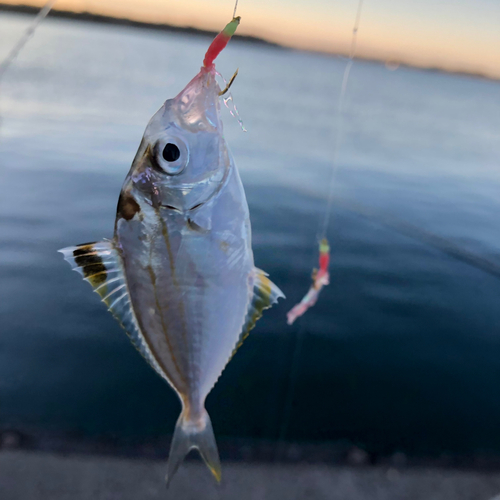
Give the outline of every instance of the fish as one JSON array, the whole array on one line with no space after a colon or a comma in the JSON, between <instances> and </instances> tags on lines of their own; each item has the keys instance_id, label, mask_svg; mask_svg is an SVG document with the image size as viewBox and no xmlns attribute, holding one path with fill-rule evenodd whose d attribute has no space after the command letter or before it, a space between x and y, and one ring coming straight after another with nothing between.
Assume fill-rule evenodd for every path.
<instances>
[{"instance_id":1,"label":"fish","mask_svg":"<svg viewBox=\"0 0 500 500\"><path fill-rule=\"evenodd\" d=\"M150 120L119 196L113 239L64 248L60 251L75 271L79 272L98 294L147 362L173 389L180 399L182 409L173 434L167 466L167 486L189 450L196 448L217 481L221 480L221 466L211 420L205 408L205 400L227 364L262 314L284 295L262 270L255 267L251 243L251 229L248 206L240 176L223 135L220 101L221 89L217 81L214 60L235 31L241 18L234 18L214 40L208 50L200 71L176 97L167 100Z\"/></svg>"}]
</instances>

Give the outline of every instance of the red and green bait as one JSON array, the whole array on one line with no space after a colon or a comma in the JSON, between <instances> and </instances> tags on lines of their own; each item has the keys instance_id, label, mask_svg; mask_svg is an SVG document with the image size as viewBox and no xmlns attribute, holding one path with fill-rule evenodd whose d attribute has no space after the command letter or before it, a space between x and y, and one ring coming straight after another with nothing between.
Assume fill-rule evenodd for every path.
<instances>
[{"instance_id":1,"label":"red and green bait","mask_svg":"<svg viewBox=\"0 0 500 500\"><path fill-rule=\"evenodd\" d=\"M241 17L235 17L226 26L215 38L212 42L207 51L204 58L203 65L207 70L211 70L214 66L214 62L217 57L220 53L226 46L231 38L234 34L240 22Z\"/></svg>"}]
</instances>

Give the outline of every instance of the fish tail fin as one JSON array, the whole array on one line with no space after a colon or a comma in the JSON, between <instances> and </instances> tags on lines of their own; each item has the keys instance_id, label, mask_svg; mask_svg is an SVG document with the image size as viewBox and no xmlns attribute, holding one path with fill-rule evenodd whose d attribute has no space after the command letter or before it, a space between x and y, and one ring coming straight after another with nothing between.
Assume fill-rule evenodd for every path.
<instances>
[{"instance_id":1,"label":"fish tail fin","mask_svg":"<svg viewBox=\"0 0 500 500\"><path fill-rule=\"evenodd\" d=\"M172 478L187 454L193 449L197 449L208 468L218 482L221 480L221 469L217 446L210 418L206 410L204 408L201 417L193 421L188 416L185 410L180 415L176 425L170 449L167 468L166 482L168 487Z\"/></svg>"}]
</instances>

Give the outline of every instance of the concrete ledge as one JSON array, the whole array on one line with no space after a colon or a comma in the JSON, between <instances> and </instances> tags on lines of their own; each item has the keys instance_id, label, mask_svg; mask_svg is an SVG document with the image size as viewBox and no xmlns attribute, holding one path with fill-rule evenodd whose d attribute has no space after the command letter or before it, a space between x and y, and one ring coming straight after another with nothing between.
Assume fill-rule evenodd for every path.
<instances>
[{"instance_id":1,"label":"concrete ledge","mask_svg":"<svg viewBox=\"0 0 500 500\"><path fill-rule=\"evenodd\" d=\"M398 469L383 467L342 467L311 465L282 465L231 463L223 463L223 482L221 486L216 485L203 464L191 461L182 466L167 492L164 482L166 464L162 461L153 461L85 456L68 456L22 451L2 451L0 455L0 499L8 500L145 500L162 498L180 500L281 500L309 499L348 500L473 500L493 500L500 492L500 473L494 473L418 468Z\"/></svg>"}]
</instances>

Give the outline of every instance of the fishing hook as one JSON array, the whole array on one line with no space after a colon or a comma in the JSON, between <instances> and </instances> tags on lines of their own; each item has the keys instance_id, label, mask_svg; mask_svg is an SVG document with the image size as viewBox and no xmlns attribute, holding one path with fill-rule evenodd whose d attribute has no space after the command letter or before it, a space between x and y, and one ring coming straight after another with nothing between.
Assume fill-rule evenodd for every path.
<instances>
[{"instance_id":1,"label":"fishing hook","mask_svg":"<svg viewBox=\"0 0 500 500\"><path fill-rule=\"evenodd\" d=\"M221 91L220 91L218 95L221 96L225 95L229 90L233 83L235 79L238 74L239 68L238 68L230 79L225 88Z\"/></svg>"}]
</instances>

